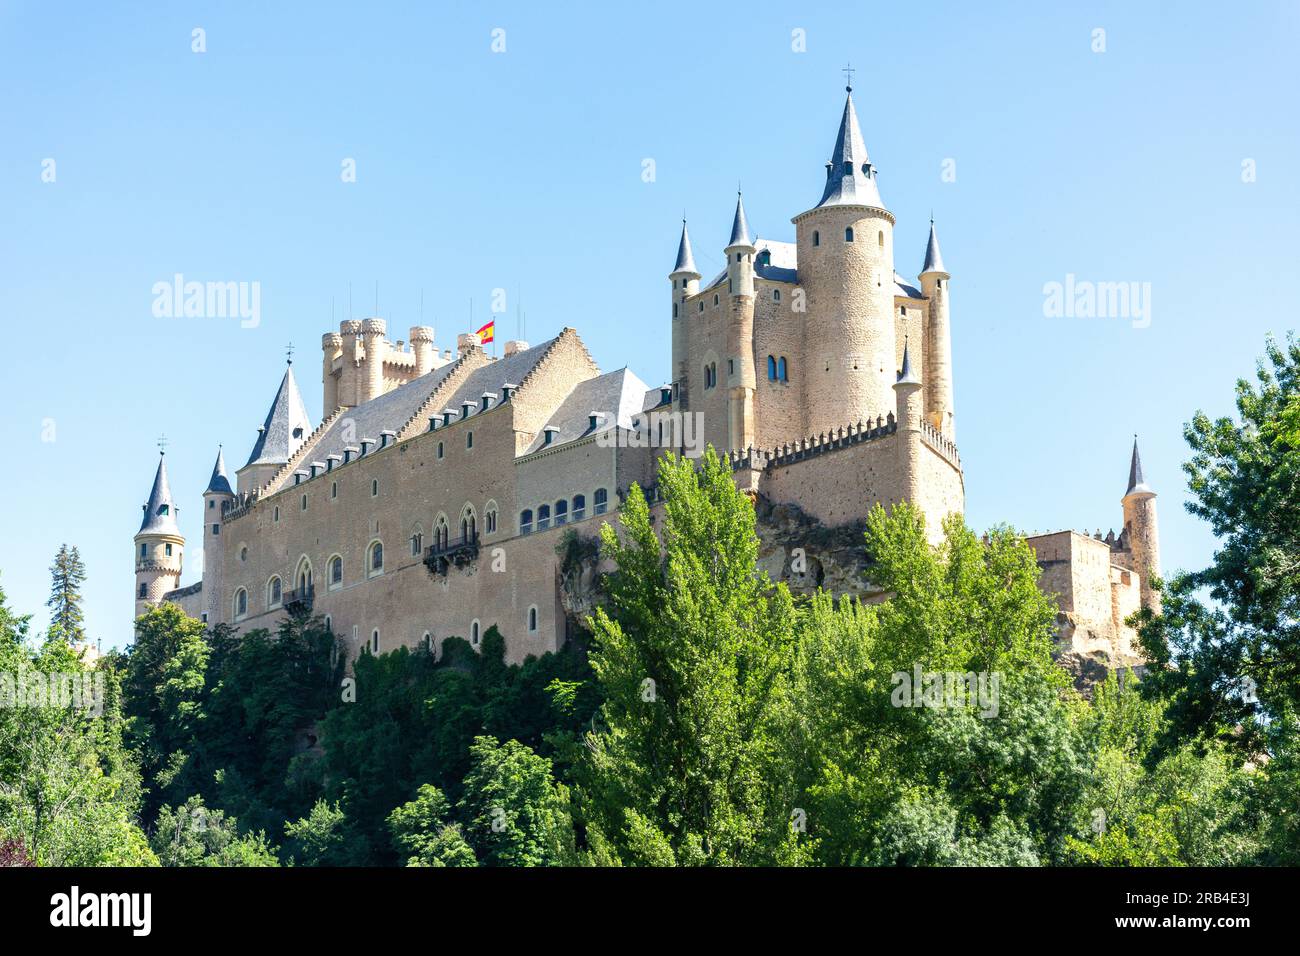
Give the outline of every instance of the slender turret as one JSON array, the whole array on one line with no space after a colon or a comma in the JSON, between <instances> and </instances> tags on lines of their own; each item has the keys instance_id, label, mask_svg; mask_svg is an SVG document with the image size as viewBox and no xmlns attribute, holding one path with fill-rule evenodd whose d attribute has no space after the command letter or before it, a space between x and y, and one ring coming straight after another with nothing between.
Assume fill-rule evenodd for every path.
<instances>
[{"instance_id":1,"label":"slender turret","mask_svg":"<svg viewBox=\"0 0 1300 956\"><path fill-rule=\"evenodd\" d=\"M928 308L924 347L925 369L925 407L927 420L948 439L955 441L952 359L948 289L950 277L943 263L933 219L931 219L929 236L923 268L919 276L923 293L928 301Z\"/></svg>"}]
</instances>

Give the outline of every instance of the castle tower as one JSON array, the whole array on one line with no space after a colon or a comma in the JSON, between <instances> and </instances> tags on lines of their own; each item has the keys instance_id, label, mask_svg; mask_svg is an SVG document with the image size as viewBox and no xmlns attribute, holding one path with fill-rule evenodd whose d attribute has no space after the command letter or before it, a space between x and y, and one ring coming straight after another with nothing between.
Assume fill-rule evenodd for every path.
<instances>
[{"instance_id":1,"label":"castle tower","mask_svg":"<svg viewBox=\"0 0 1300 956\"><path fill-rule=\"evenodd\" d=\"M671 375L678 412L689 410L689 328L684 304L687 298L698 293L701 276L695 265L686 222L683 218L681 238L674 268L669 277L671 283L672 345L672 360Z\"/></svg>"},{"instance_id":2,"label":"castle tower","mask_svg":"<svg viewBox=\"0 0 1300 956\"><path fill-rule=\"evenodd\" d=\"M894 392L897 409L896 418L900 468L902 479L901 498L919 505L922 449L921 426L923 418L923 382L915 376L911 363L908 344L905 340L901 369L892 387ZM935 529L927 528L927 532L933 533Z\"/></svg>"},{"instance_id":3,"label":"castle tower","mask_svg":"<svg viewBox=\"0 0 1300 956\"><path fill-rule=\"evenodd\" d=\"M926 417L930 424L950 440L955 441L952 358L948 293L949 276L943 264L933 219L931 219L930 231L923 268L919 276L923 294L929 301L928 315L923 353L924 359L925 403Z\"/></svg>"},{"instance_id":4,"label":"castle tower","mask_svg":"<svg viewBox=\"0 0 1300 956\"><path fill-rule=\"evenodd\" d=\"M203 495L204 532L203 537L203 606L208 624L222 623L223 617L224 538L222 531L222 518L234 503L235 495L227 475L223 452L220 446L209 483Z\"/></svg>"},{"instance_id":5,"label":"castle tower","mask_svg":"<svg viewBox=\"0 0 1300 956\"><path fill-rule=\"evenodd\" d=\"M1135 435L1127 491L1122 499L1124 530L1132 556L1132 569L1140 575L1141 603L1157 612L1161 610L1161 599L1152 586L1152 577L1160 575L1160 565L1156 495L1145 483Z\"/></svg>"},{"instance_id":6,"label":"castle tower","mask_svg":"<svg viewBox=\"0 0 1300 956\"><path fill-rule=\"evenodd\" d=\"M414 352L416 363L416 377L422 376L432 371L435 367L436 351L434 347L434 328L427 326L410 327L409 338Z\"/></svg>"},{"instance_id":7,"label":"castle tower","mask_svg":"<svg viewBox=\"0 0 1300 956\"><path fill-rule=\"evenodd\" d=\"M322 337L323 366L322 370L323 400L322 418L328 418L339 405L339 387L341 375L337 378L333 375L333 363L340 355L343 343L342 335L336 333L326 333Z\"/></svg>"},{"instance_id":8,"label":"castle tower","mask_svg":"<svg viewBox=\"0 0 1300 956\"><path fill-rule=\"evenodd\" d=\"M338 391L338 405L346 407L355 407L359 402L359 369L357 359L357 342L362 330L361 320L346 320L340 323L340 333L342 340L342 352Z\"/></svg>"},{"instance_id":9,"label":"castle tower","mask_svg":"<svg viewBox=\"0 0 1300 956\"><path fill-rule=\"evenodd\" d=\"M379 318L369 318L362 322L362 336L364 351L364 356L359 383L358 405L384 394L383 364L388 348L386 337L386 322Z\"/></svg>"},{"instance_id":10,"label":"castle tower","mask_svg":"<svg viewBox=\"0 0 1300 956\"><path fill-rule=\"evenodd\" d=\"M728 443L730 449L743 450L755 445L754 394L757 386L754 364L754 258L756 250L751 241L742 201L739 192L730 239L726 249L730 310L727 329Z\"/></svg>"},{"instance_id":11,"label":"castle tower","mask_svg":"<svg viewBox=\"0 0 1300 956\"><path fill-rule=\"evenodd\" d=\"M817 206L795 217L799 282L806 297L802 380L810 430L838 427L847 422L873 420L894 406L893 386L897 359L894 306L895 279L893 247L894 216L884 208L877 186L877 172L868 157L849 86L833 154L826 168L826 185Z\"/></svg>"},{"instance_id":12,"label":"castle tower","mask_svg":"<svg viewBox=\"0 0 1300 956\"><path fill-rule=\"evenodd\" d=\"M160 454L160 459L148 501L143 507L144 513L141 526L134 538L135 552L135 616L138 617L160 603L164 594L178 587L183 565L184 540L177 521L177 509L169 487L164 455Z\"/></svg>"},{"instance_id":13,"label":"castle tower","mask_svg":"<svg viewBox=\"0 0 1300 956\"><path fill-rule=\"evenodd\" d=\"M313 430L293 374L290 361L265 420L258 430L258 436L247 463L237 473L240 492L245 494L253 492L265 485L292 456ZM344 370L349 366L345 341L344 354Z\"/></svg>"}]
</instances>

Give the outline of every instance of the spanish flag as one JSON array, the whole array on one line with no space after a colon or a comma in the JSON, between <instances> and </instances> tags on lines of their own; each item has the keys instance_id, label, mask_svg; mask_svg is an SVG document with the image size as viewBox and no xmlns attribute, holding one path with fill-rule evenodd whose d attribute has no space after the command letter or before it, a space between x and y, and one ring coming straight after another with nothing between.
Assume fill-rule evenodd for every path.
<instances>
[{"instance_id":1,"label":"spanish flag","mask_svg":"<svg viewBox=\"0 0 1300 956\"><path fill-rule=\"evenodd\" d=\"M492 320L477 330L476 334L479 340L480 344L485 344L494 341L495 325L495 320Z\"/></svg>"}]
</instances>

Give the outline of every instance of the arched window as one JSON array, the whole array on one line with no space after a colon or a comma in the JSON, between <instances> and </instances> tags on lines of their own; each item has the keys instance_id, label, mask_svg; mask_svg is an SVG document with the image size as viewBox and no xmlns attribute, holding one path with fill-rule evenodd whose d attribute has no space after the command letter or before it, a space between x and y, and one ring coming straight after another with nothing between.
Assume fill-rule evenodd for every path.
<instances>
[{"instance_id":1,"label":"arched window","mask_svg":"<svg viewBox=\"0 0 1300 956\"><path fill-rule=\"evenodd\" d=\"M780 289L773 289L773 296L772 294L773 301L779 303L781 300L781 293Z\"/></svg>"},{"instance_id":2,"label":"arched window","mask_svg":"<svg viewBox=\"0 0 1300 956\"><path fill-rule=\"evenodd\" d=\"M379 492L379 484L377 479L372 479L371 487L371 491L372 497L377 497Z\"/></svg>"},{"instance_id":3,"label":"arched window","mask_svg":"<svg viewBox=\"0 0 1300 956\"><path fill-rule=\"evenodd\" d=\"M561 499L556 502L554 507L555 525L558 526L566 524L568 520L568 503L566 499Z\"/></svg>"},{"instance_id":4,"label":"arched window","mask_svg":"<svg viewBox=\"0 0 1300 956\"><path fill-rule=\"evenodd\" d=\"M787 359L783 355L778 361L777 366L777 378L782 382L788 382L788 378Z\"/></svg>"},{"instance_id":5,"label":"arched window","mask_svg":"<svg viewBox=\"0 0 1300 956\"><path fill-rule=\"evenodd\" d=\"M331 589L341 586L343 581L343 561L340 555L333 555L329 561L329 575L328 582Z\"/></svg>"},{"instance_id":6,"label":"arched window","mask_svg":"<svg viewBox=\"0 0 1300 956\"><path fill-rule=\"evenodd\" d=\"M572 506L572 518L575 522L583 520L585 516L585 495L578 494L573 497Z\"/></svg>"},{"instance_id":7,"label":"arched window","mask_svg":"<svg viewBox=\"0 0 1300 956\"><path fill-rule=\"evenodd\" d=\"M776 358L770 354L767 358L767 373L769 381L776 381L778 376Z\"/></svg>"},{"instance_id":8,"label":"arched window","mask_svg":"<svg viewBox=\"0 0 1300 956\"><path fill-rule=\"evenodd\" d=\"M498 515L498 509L495 501L490 501L485 505L484 520L484 532L491 535L497 531Z\"/></svg>"},{"instance_id":9,"label":"arched window","mask_svg":"<svg viewBox=\"0 0 1300 956\"><path fill-rule=\"evenodd\" d=\"M379 541L373 541L368 550L368 570L371 575L382 573L384 565L383 543Z\"/></svg>"},{"instance_id":10,"label":"arched window","mask_svg":"<svg viewBox=\"0 0 1300 956\"><path fill-rule=\"evenodd\" d=\"M308 508L308 495L305 493L301 495L301 505L300 510L305 512Z\"/></svg>"},{"instance_id":11,"label":"arched window","mask_svg":"<svg viewBox=\"0 0 1300 956\"><path fill-rule=\"evenodd\" d=\"M247 614L248 606L248 598L246 589L241 588L235 593L234 606L234 615L236 620L240 620Z\"/></svg>"},{"instance_id":12,"label":"arched window","mask_svg":"<svg viewBox=\"0 0 1300 956\"><path fill-rule=\"evenodd\" d=\"M545 530L550 527L550 505L542 504L537 511L537 529L540 531Z\"/></svg>"},{"instance_id":13,"label":"arched window","mask_svg":"<svg viewBox=\"0 0 1300 956\"><path fill-rule=\"evenodd\" d=\"M604 488L598 488L594 494L594 514L598 515L606 513L607 509L607 490Z\"/></svg>"},{"instance_id":14,"label":"arched window","mask_svg":"<svg viewBox=\"0 0 1300 956\"><path fill-rule=\"evenodd\" d=\"M713 300L713 305L717 307L720 303L720 299L719 295L715 293Z\"/></svg>"},{"instance_id":15,"label":"arched window","mask_svg":"<svg viewBox=\"0 0 1300 956\"><path fill-rule=\"evenodd\" d=\"M436 453L437 459L442 459L444 456L444 443L440 441L437 446Z\"/></svg>"},{"instance_id":16,"label":"arched window","mask_svg":"<svg viewBox=\"0 0 1300 956\"><path fill-rule=\"evenodd\" d=\"M371 637L371 653L378 654L380 646L380 633L378 629L373 629Z\"/></svg>"},{"instance_id":17,"label":"arched window","mask_svg":"<svg viewBox=\"0 0 1300 956\"><path fill-rule=\"evenodd\" d=\"M411 555L418 557L422 552L423 547L422 542L423 537L421 532L417 531L410 536L410 543Z\"/></svg>"},{"instance_id":18,"label":"arched window","mask_svg":"<svg viewBox=\"0 0 1300 956\"><path fill-rule=\"evenodd\" d=\"M326 615L324 619L324 624L326 631L332 634L332 615Z\"/></svg>"},{"instance_id":19,"label":"arched window","mask_svg":"<svg viewBox=\"0 0 1300 956\"><path fill-rule=\"evenodd\" d=\"M337 481L331 482L331 499L336 499L338 492L338 486Z\"/></svg>"},{"instance_id":20,"label":"arched window","mask_svg":"<svg viewBox=\"0 0 1300 956\"><path fill-rule=\"evenodd\" d=\"M436 519L434 533L434 545L436 548L443 549L447 548L449 543L449 522L445 514L440 513Z\"/></svg>"},{"instance_id":21,"label":"arched window","mask_svg":"<svg viewBox=\"0 0 1300 956\"><path fill-rule=\"evenodd\" d=\"M847 227L845 231L845 242L854 242L854 232L852 227Z\"/></svg>"},{"instance_id":22,"label":"arched window","mask_svg":"<svg viewBox=\"0 0 1300 956\"><path fill-rule=\"evenodd\" d=\"M878 233L878 246L882 248L884 247L884 239L883 230Z\"/></svg>"},{"instance_id":23,"label":"arched window","mask_svg":"<svg viewBox=\"0 0 1300 956\"><path fill-rule=\"evenodd\" d=\"M273 576L268 583L267 590L267 600L266 602L268 609L278 607L282 601L282 583L279 576Z\"/></svg>"},{"instance_id":24,"label":"arched window","mask_svg":"<svg viewBox=\"0 0 1300 956\"><path fill-rule=\"evenodd\" d=\"M277 504L273 509L273 522L279 522L280 518L280 509Z\"/></svg>"},{"instance_id":25,"label":"arched window","mask_svg":"<svg viewBox=\"0 0 1300 956\"><path fill-rule=\"evenodd\" d=\"M472 646L477 647L480 639L480 625L477 619L471 622L471 642Z\"/></svg>"},{"instance_id":26,"label":"arched window","mask_svg":"<svg viewBox=\"0 0 1300 956\"><path fill-rule=\"evenodd\" d=\"M538 626L538 615L536 606L531 606L528 611L527 622L527 628L530 633L536 633Z\"/></svg>"},{"instance_id":27,"label":"arched window","mask_svg":"<svg viewBox=\"0 0 1300 956\"><path fill-rule=\"evenodd\" d=\"M313 585L313 570L310 560L304 555L300 560L295 575L295 587L305 590L310 589Z\"/></svg>"},{"instance_id":28,"label":"arched window","mask_svg":"<svg viewBox=\"0 0 1300 956\"><path fill-rule=\"evenodd\" d=\"M525 509L520 514L519 525L520 535L532 534L533 513L531 509Z\"/></svg>"},{"instance_id":29,"label":"arched window","mask_svg":"<svg viewBox=\"0 0 1300 956\"><path fill-rule=\"evenodd\" d=\"M813 246L816 247L820 245L820 236L819 231L814 230L813 234L812 241Z\"/></svg>"}]
</instances>

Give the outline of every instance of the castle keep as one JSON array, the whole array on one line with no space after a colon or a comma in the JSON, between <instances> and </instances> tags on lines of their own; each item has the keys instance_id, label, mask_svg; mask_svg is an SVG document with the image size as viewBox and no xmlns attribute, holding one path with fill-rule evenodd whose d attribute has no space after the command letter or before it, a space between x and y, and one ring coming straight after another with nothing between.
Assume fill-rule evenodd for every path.
<instances>
[{"instance_id":1,"label":"castle keep","mask_svg":"<svg viewBox=\"0 0 1300 956\"><path fill-rule=\"evenodd\" d=\"M488 356L474 335L459 335L455 351L436 349L433 328L411 327L407 341L390 342L384 319L348 320L322 337L323 420L313 427L289 365L233 487L220 450L203 498L203 581L180 588L184 546L164 461L160 461L136 542L136 615L165 600L210 623L273 628L286 609L307 605L323 616L356 654L460 636L477 645L488 626L500 628L512 661L559 648L579 611L556 549L563 534L594 536L634 483L650 489L663 450L698 454L708 442L729 459L739 486L767 506L781 506L826 529L859 525L875 503L911 502L924 512L932 540L939 541L944 516L964 511L964 480L956 439L948 274L933 222L916 282L895 272L894 214L884 204L849 92L816 204L793 217L794 242L753 236L738 195L724 270L704 282L684 223L670 274L672 365L668 383L651 388L627 368L602 373L572 328L538 345L509 341L500 359ZM1103 540L1066 532L1030 538L1044 571L1043 586L1060 596L1065 649L1119 661L1133 656L1125 615L1154 598L1148 581L1159 568L1154 495L1144 483L1135 444L1122 535ZM783 557L772 575L794 581Z\"/></svg>"}]
</instances>

